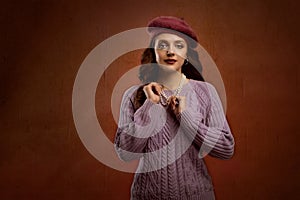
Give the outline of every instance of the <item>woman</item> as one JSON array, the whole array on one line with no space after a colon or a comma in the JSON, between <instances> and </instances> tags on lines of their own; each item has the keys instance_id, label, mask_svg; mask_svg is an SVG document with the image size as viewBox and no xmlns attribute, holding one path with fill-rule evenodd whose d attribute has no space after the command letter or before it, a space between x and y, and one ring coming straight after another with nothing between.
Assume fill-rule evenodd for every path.
<instances>
[{"instance_id":1,"label":"woman","mask_svg":"<svg viewBox=\"0 0 300 200\"><path fill-rule=\"evenodd\" d=\"M124 94L122 101L119 122L115 140L115 148L120 158L125 161L139 159L139 165L131 189L131 199L215 199L212 181L203 159L206 154L222 159L228 159L232 157L234 150L234 140L224 114L221 103L216 91L212 85L205 82L200 72L202 68L195 50L198 41L195 33L185 21L176 17L162 16L149 21L148 28L151 38L150 47L144 51L142 58L139 77L144 84L131 87Z\"/></svg>"}]
</instances>

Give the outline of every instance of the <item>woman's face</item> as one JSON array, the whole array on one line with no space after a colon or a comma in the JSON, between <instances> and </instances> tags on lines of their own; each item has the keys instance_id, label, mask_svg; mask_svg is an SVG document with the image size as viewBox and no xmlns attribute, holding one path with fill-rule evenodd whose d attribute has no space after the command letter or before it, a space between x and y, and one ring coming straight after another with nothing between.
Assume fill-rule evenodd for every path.
<instances>
[{"instance_id":1,"label":"woman's face","mask_svg":"<svg viewBox=\"0 0 300 200\"><path fill-rule=\"evenodd\" d=\"M175 70L179 72L181 72L181 68L187 56L187 50L188 50L186 41L182 38L174 34L166 33L164 33L159 35L155 38L155 42L154 46L156 59L157 63L171 70Z\"/></svg>"}]
</instances>

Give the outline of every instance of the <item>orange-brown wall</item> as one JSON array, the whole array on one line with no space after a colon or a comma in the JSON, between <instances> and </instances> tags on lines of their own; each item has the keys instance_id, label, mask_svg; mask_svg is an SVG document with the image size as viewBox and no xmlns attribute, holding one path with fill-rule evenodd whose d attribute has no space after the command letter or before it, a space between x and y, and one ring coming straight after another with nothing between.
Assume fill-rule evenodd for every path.
<instances>
[{"instance_id":1,"label":"orange-brown wall","mask_svg":"<svg viewBox=\"0 0 300 200\"><path fill-rule=\"evenodd\" d=\"M212 57L218 66L223 78L227 94L227 116L236 141L235 156L230 160L224 161L206 157L207 164L213 179L217 200L244 199L294 199L299 195L299 124L298 112L299 92L299 3L292 1L253 0L249 1L229 0L191 0L155 1L151 0L135 1L106 1L80 0L64 1L45 0L13 1L7 0L0 3L0 22L1 26L0 91L1 130L0 139L0 199L128 199L133 174L121 172L107 167L91 156L82 143L76 131L72 115L72 90L77 71L85 58L92 49L107 38L122 31L145 26L148 20L159 15L173 15L185 18L198 34L200 42ZM118 78L130 68L137 65L140 50L113 63L99 83L96 98L96 107L99 121L110 139L113 139L116 127L109 109L111 88Z\"/></svg>"}]
</instances>

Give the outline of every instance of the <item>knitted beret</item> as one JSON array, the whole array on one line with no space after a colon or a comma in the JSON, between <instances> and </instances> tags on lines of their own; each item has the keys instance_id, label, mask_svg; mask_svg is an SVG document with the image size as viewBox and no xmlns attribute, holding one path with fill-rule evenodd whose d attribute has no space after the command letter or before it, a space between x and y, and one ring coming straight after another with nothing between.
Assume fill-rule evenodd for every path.
<instances>
[{"instance_id":1,"label":"knitted beret","mask_svg":"<svg viewBox=\"0 0 300 200\"><path fill-rule=\"evenodd\" d=\"M158 35L162 33L175 33L179 32L191 38L197 42L198 42L198 39L196 34L192 28L190 27L188 23L183 20L183 19L171 16L160 16L151 20L148 24L148 31L151 37L153 38ZM191 46L196 46L195 42L187 38L188 42L194 44Z\"/></svg>"}]
</instances>

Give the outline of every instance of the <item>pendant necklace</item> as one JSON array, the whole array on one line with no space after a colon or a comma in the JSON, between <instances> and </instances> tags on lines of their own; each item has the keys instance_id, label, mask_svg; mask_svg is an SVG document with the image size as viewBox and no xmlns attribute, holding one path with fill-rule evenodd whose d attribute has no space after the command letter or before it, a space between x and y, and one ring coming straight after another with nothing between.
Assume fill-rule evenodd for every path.
<instances>
[{"instance_id":1,"label":"pendant necklace","mask_svg":"<svg viewBox=\"0 0 300 200\"><path fill-rule=\"evenodd\" d=\"M167 106L168 104L168 99L172 96L173 96L177 97L181 91L182 89L182 87L185 81L186 77L183 73L181 76L181 78L178 88L176 88L173 94L168 97L163 90L161 91L160 96L160 102L163 106ZM180 103L176 101L178 105Z\"/></svg>"}]
</instances>

